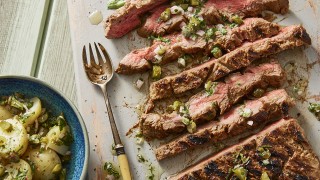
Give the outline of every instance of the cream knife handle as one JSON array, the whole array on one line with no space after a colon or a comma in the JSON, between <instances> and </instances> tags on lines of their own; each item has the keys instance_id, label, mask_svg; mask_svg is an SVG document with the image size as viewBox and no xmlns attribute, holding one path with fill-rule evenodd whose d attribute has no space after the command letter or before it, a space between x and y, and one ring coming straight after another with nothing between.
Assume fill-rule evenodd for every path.
<instances>
[{"instance_id":1,"label":"cream knife handle","mask_svg":"<svg viewBox=\"0 0 320 180\"><path fill-rule=\"evenodd\" d=\"M121 173L123 180L132 180L132 177L131 176L129 163L126 155L124 151L124 147L121 145L116 145L116 151L119 164Z\"/></svg>"}]
</instances>

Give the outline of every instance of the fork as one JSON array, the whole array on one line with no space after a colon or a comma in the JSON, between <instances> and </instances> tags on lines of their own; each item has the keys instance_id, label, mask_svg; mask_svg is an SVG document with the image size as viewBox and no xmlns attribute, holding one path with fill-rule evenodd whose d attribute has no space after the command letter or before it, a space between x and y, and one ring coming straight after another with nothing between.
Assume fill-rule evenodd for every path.
<instances>
[{"instance_id":1,"label":"fork","mask_svg":"<svg viewBox=\"0 0 320 180\"><path fill-rule=\"evenodd\" d=\"M87 59L86 48L84 45L83 49L82 56L84 68L88 79L92 84L99 86L103 93L110 123L114 141L115 145L115 149L119 163L120 167L121 174L124 180L132 180L131 176L130 169L127 157L125 153L124 147L121 141L116 125L110 104L107 91L107 83L112 79L113 75L113 67L109 55L104 47L98 42L98 45L103 55L104 55L105 61L104 61L95 42L94 44L98 60L97 64L94 56L92 48L89 42L90 64Z\"/></svg>"}]
</instances>

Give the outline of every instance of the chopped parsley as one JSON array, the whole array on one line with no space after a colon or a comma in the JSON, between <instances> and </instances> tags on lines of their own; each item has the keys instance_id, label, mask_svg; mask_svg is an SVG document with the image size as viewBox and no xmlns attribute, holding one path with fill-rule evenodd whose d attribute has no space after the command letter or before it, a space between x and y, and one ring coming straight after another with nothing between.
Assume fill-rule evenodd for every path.
<instances>
[{"instance_id":1,"label":"chopped parsley","mask_svg":"<svg viewBox=\"0 0 320 180\"><path fill-rule=\"evenodd\" d=\"M115 168L111 162L106 162L104 165L104 170L108 172L107 173L110 175L113 175L114 177L114 178L118 179L120 178L120 174Z\"/></svg>"},{"instance_id":2,"label":"chopped parsley","mask_svg":"<svg viewBox=\"0 0 320 180\"><path fill-rule=\"evenodd\" d=\"M148 37L149 40L153 40L162 42L166 43L170 43L172 41L170 39L159 36L157 37L151 35L151 36Z\"/></svg>"}]
</instances>

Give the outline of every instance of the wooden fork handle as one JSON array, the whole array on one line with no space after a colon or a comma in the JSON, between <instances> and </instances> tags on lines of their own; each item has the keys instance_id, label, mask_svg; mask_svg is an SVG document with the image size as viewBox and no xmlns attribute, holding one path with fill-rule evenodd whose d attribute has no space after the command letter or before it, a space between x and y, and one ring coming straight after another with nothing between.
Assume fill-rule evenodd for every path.
<instances>
[{"instance_id":1,"label":"wooden fork handle","mask_svg":"<svg viewBox=\"0 0 320 180\"><path fill-rule=\"evenodd\" d=\"M123 180L132 180L132 177L131 176L129 163L126 155L124 149L123 145L119 144L117 146L116 144L116 149L117 157L119 164L121 173Z\"/></svg>"}]
</instances>

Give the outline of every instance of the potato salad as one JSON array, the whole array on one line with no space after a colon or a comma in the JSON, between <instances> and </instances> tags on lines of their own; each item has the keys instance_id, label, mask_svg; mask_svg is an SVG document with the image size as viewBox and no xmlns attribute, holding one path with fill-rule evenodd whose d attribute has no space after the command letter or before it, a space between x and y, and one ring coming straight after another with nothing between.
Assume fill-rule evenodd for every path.
<instances>
[{"instance_id":1,"label":"potato salad","mask_svg":"<svg viewBox=\"0 0 320 180\"><path fill-rule=\"evenodd\" d=\"M22 94L16 93L10 96L0 96L0 179L9 180L37 180L66 179L66 168L63 166L70 160L71 156L69 149L73 139L70 129L63 115L53 116L51 111L42 106L41 100L37 97L27 98Z\"/></svg>"}]
</instances>

